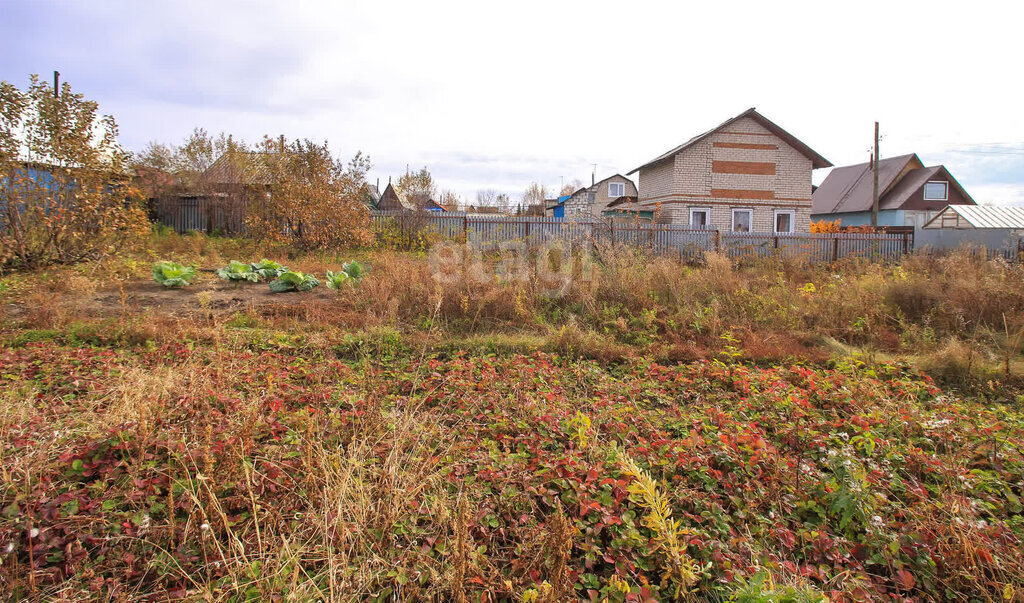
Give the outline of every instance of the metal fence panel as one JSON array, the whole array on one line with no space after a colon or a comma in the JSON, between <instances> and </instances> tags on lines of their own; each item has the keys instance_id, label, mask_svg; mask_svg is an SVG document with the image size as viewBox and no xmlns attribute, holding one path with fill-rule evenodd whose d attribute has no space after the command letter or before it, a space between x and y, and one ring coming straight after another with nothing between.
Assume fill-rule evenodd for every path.
<instances>
[{"instance_id":1,"label":"metal fence panel","mask_svg":"<svg viewBox=\"0 0 1024 603\"><path fill-rule=\"evenodd\" d=\"M909 233L809 233L791 234L722 232L668 224L633 224L611 223L593 219L491 216L469 215L457 212L424 215L393 211L373 211L370 216L375 227L390 222L400 229L436 233L445 238L464 239L473 248L485 250L496 249L503 243L516 242L534 246L564 241L573 244L583 242L623 244L648 249L655 253L694 259L709 251L719 251L733 258L760 257L803 258L812 262L830 262L849 257L861 257L877 260L896 260L913 250L913 236Z\"/></svg>"}]
</instances>

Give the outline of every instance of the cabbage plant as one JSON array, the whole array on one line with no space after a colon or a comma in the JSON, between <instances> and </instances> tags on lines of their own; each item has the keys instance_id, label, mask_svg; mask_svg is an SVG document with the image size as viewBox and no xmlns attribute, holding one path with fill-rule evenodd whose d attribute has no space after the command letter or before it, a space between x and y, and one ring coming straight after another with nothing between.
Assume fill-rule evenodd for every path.
<instances>
[{"instance_id":1,"label":"cabbage plant","mask_svg":"<svg viewBox=\"0 0 1024 603\"><path fill-rule=\"evenodd\" d=\"M195 269L190 266L184 266L175 262L171 262L162 261L154 264L152 271L153 277L155 281L167 287L176 287L185 286L190 284L195 275Z\"/></svg>"},{"instance_id":2,"label":"cabbage plant","mask_svg":"<svg viewBox=\"0 0 1024 603\"><path fill-rule=\"evenodd\" d=\"M258 282L261 278L260 274L253 269L252 265L241 262L232 259L226 267L218 269L216 273L220 278L232 281L243 281Z\"/></svg>"},{"instance_id":3,"label":"cabbage plant","mask_svg":"<svg viewBox=\"0 0 1024 603\"><path fill-rule=\"evenodd\" d=\"M259 262L250 264L252 271L258 274L261 280L276 278L289 271L289 269L279 263L264 258Z\"/></svg>"},{"instance_id":4,"label":"cabbage plant","mask_svg":"<svg viewBox=\"0 0 1024 603\"><path fill-rule=\"evenodd\" d=\"M327 284L329 288L337 290L344 284L355 287L360 283L362 279L370 270L370 266L354 261L343 263L341 271L337 272L327 271L326 276Z\"/></svg>"},{"instance_id":5,"label":"cabbage plant","mask_svg":"<svg viewBox=\"0 0 1024 603\"><path fill-rule=\"evenodd\" d=\"M310 291L321 283L313 274L304 274L300 272L292 271L285 271L279 275L277 279L269 283L270 291L277 293L292 291Z\"/></svg>"}]
</instances>

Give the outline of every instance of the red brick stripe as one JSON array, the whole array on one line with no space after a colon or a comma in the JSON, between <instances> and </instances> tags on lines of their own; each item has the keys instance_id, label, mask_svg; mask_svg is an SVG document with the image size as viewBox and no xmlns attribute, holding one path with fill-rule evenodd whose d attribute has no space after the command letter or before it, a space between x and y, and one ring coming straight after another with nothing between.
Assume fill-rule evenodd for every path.
<instances>
[{"instance_id":1,"label":"red brick stripe","mask_svg":"<svg viewBox=\"0 0 1024 603\"><path fill-rule=\"evenodd\" d=\"M751 199L770 200L774 199L774 191L755 190L735 189L711 189L711 198L747 199Z\"/></svg>"},{"instance_id":2,"label":"red brick stripe","mask_svg":"<svg viewBox=\"0 0 1024 603\"><path fill-rule=\"evenodd\" d=\"M714 160L712 167L712 173L738 174L761 175L776 175L776 164L771 162L728 161Z\"/></svg>"}]
</instances>

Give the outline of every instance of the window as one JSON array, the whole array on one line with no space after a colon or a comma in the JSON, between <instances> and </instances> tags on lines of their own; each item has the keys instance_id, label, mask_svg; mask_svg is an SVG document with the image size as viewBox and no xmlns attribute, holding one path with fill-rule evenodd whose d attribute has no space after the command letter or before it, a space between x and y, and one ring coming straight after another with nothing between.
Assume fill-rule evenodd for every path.
<instances>
[{"instance_id":1,"label":"window","mask_svg":"<svg viewBox=\"0 0 1024 603\"><path fill-rule=\"evenodd\" d=\"M689 224L691 228L700 229L710 229L710 208L690 208Z\"/></svg>"},{"instance_id":2,"label":"window","mask_svg":"<svg viewBox=\"0 0 1024 603\"><path fill-rule=\"evenodd\" d=\"M948 183L945 181L928 181L924 187L924 200L931 201L946 201L948 198Z\"/></svg>"},{"instance_id":3,"label":"window","mask_svg":"<svg viewBox=\"0 0 1024 603\"><path fill-rule=\"evenodd\" d=\"M774 215L775 233L780 234L794 233L794 210L775 210Z\"/></svg>"},{"instance_id":4,"label":"window","mask_svg":"<svg viewBox=\"0 0 1024 603\"><path fill-rule=\"evenodd\" d=\"M753 210L749 209L732 209L732 232L751 232L752 226L752 216Z\"/></svg>"},{"instance_id":5,"label":"window","mask_svg":"<svg viewBox=\"0 0 1024 603\"><path fill-rule=\"evenodd\" d=\"M608 197L619 197L625 195L625 184L620 182L611 182L608 186Z\"/></svg>"}]
</instances>

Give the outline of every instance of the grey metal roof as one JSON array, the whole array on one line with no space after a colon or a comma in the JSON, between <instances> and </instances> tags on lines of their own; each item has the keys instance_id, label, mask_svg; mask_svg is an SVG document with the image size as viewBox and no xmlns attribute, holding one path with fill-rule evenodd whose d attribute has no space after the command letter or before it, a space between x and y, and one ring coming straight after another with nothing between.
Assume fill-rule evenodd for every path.
<instances>
[{"instance_id":1,"label":"grey metal roof","mask_svg":"<svg viewBox=\"0 0 1024 603\"><path fill-rule=\"evenodd\" d=\"M951 212L958 214L961 219L975 228L988 229L1024 229L1024 207L1013 206L949 205L925 226L941 219L942 215Z\"/></svg>"}]
</instances>

